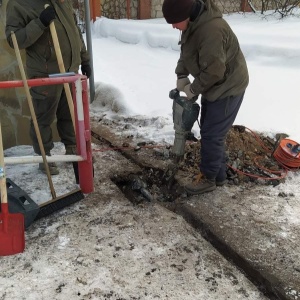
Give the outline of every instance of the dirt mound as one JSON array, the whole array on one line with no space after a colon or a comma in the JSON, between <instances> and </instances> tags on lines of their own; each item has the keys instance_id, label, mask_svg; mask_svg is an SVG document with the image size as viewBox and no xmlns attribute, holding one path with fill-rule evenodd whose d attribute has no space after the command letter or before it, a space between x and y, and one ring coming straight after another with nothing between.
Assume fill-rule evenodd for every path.
<instances>
[{"instance_id":1,"label":"dirt mound","mask_svg":"<svg viewBox=\"0 0 300 300\"><path fill-rule=\"evenodd\" d=\"M274 159L272 155L278 144L278 141L282 138L287 136L283 134L279 134L273 139L262 134L253 131L243 126L236 125L232 127L227 136L226 140L227 174L230 183L235 184L239 184L243 182L255 182L258 184L269 184L276 185L283 181L286 170ZM201 144L199 139L199 141L186 144L186 152L184 156L184 160L180 163L180 169L195 174L199 173L200 151Z\"/></svg>"}]
</instances>

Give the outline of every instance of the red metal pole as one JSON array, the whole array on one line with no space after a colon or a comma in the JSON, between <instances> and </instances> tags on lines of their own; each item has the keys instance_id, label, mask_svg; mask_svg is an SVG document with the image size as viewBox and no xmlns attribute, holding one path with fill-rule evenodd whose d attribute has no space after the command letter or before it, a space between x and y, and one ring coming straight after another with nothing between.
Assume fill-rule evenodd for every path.
<instances>
[{"instance_id":1,"label":"red metal pole","mask_svg":"<svg viewBox=\"0 0 300 300\"><path fill-rule=\"evenodd\" d=\"M76 82L75 81L83 75L76 75L63 77L47 78L43 78L31 79L27 80L28 86L32 87L35 86L51 85ZM0 84L0 88L10 88L23 87L24 85L22 80L18 80L14 81L1 81Z\"/></svg>"},{"instance_id":2,"label":"red metal pole","mask_svg":"<svg viewBox=\"0 0 300 300\"><path fill-rule=\"evenodd\" d=\"M89 0L90 6L90 16L93 21L94 22L95 22L97 17L101 17L102 12L101 11L101 0Z\"/></svg>"},{"instance_id":3,"label":"red metal pole","mask_svg":"<svg viewBox=\"0 0 300 300\"><path fill-rule=\"evenodd\" d=\"M76 92L77 91L73 90L73 94L75 95L74 107L76 114L76 119L75 117L76 125L76 142L77 146L78 154L82 156L86 160L78 162L79 183L81 188L82 192L87 194L94 191L93 176L92 148L91 143L91 135L89 113L89 105L88 94L87 79L83 78L81 81L82 91L81 90L82 100L82 106L77 105Z\"/></svg>"},{"instance_id":4,"label":"red metal pole","mask_svg":"<svg viewBox=\"0 0 300 300\"><path fill-rule=\"evenodd\" d=\"M127 0L127 19L131 19L131 15L130 11L131 1L129 0Z\"/></svg>"}]
</instances>

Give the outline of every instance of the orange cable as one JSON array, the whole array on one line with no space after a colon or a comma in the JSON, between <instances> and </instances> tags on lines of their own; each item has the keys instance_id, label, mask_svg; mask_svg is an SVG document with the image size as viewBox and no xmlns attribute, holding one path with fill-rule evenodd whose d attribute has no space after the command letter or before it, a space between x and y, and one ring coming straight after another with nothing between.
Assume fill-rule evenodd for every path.
<instances>
[{"instance_id":1,"label":"orange cable","mask_svg":"<svg viewBox=\"0 0 300 300\"><path fill-rule=\"evenodd\" d=\"M270 152L274 151L266 147L264 143L263 143L261 139L255 132L250 129L246 127L245 128L249 131L250 131L259 144L261 145L264 150L267 150L265 151L272 153Z\"/></svg>"},{"instance_id":2,"label":"orange cable","mask_svg":"<svg viewBox=\"0 0 300 300\"><path fill-rule=\"evenodd\" d=\"M293 170L289 168L287 167L298 168L300 167L300 162L299 155L296 155L296 156L292 158L287 155L286 154L279 146L274 151L265 147L260 138L250 129L246 127L246 129L250 131L254 136L255 138L264 149L270 153L274 152L273 153L273 156L280 165L282 167L289 170Z\"/></svg>"},{"instance_id":3,"label":"orange cable","mask_svg":"<svg viewBox=\"0 0 300 300\"><path fill-rule=\"evenodd\" d=\"M287 174L287 169L286 171L283 175L274 177L265 177L249 173L244 172L233 167L229 165L226 166L230 167L233 170L237 172L238 173L245 175L249 177L260 179L267 180L277 180L285 178Z\"/></svg>"},{"instance_id":4,"label":"orange cable","mask_svg":"<svg viewBox=\"0 0 300 300\"><path fill-rule=\"evenodd\" d=\"M260 169L264 171L268 172L274 175L279 173L280 175L281 176L271 177L266 177L253 174L244 172L233 167L227 164L227 166L236 172L247 176L259 179L267 180L271 180L282 179L286 177L289 170L284 164L277 161L277 163L284 169L277 171L268 169L259 165L257 161L258 157L257 156L254 160L255 165ZM249 128L245 127L248 131L250 131L256 140L262 147L265 150L269 153L273 153L271 152L274 151L266 147L259 136Z\"/></svg>"},{"instance_id":5,"label":"orange cable","mask_svg":"<svg viewBox=\"0 0 300 300\"><path fill-rule=\"evenodd\" d=\"M282 149L283 148L279 147L275 150L273 155L277 162L281 163L287 167L293 168L289 170L295 170L300 168L300 160L299 155L294 156L296 157L291 157L286 154Z\"/></svg>"}]
</instances>

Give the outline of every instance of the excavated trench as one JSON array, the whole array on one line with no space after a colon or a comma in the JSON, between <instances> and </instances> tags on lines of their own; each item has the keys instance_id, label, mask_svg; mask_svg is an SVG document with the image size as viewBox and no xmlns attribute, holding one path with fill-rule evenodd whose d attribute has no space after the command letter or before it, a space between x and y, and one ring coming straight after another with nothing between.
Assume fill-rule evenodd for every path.
<instances>
[{"instance_id":1,"label":"excavated trench","mask_svg":"<svg viewBox=\"0 0 300 300\"><path fill-rule=\"evenodd\" d=\"M164 178L164 172L158 169L150 168L145 167L141 174L128 174L128 176L118 177L120 176L115 176L112 180L119 188L123 192L127 199L135 205L137 205L143 202L150 202L152 201L159 202L167 206L175 203L176 201L184 192L183 188L175 181L173 184L171 190L168 186L168 182Z\"/></svg>"},{"instance_id":2,"label":"excavated trench","mask_svg":"<svg viewBox=\"0 0 300 300\"><path fill-rule=\"evenodd\" d=\"M164 171L156 169L145 167L141 173L135 174L131 173L127 175L120 176L116 175L111 179L118 187L129 201L134 205L145 205L153 203L157 203L177 214L182 216L185 220L199 232L203 238L209 242L220 253L229 261L235 265L263 294L271 299L289 299L283 294L279 296L278 291L274 292L274 283L265 277L232 248L210 230L209 226L202 221L199 217L188 209L183 204L187 197L187 196L183 188L175 181L170 189L167 182L164 179Z\"/></svg>"}]
</instances>

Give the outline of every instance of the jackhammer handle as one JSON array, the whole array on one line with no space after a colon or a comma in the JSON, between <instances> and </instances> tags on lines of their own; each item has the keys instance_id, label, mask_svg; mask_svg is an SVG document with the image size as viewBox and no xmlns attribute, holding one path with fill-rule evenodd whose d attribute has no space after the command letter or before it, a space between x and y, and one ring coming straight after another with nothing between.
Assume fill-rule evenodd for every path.
<instances>
[{"instance_id":1,"label":"jackhammer handle","mask_svg":"<svg viewBox=\"0 0 300 300\"><path fill-rule=\"evenodd\" d=\"M175 88L169 92L169 97L179 105L185 109L185 110L190 111L192 110L192 107L194 103L198 98L198 96L193 97L192 99L188 99L187 97L180 96L180 94L179 90Z\"/></svg>"},{"instance_id":2,"label":"jackhammer handle","mask_svg":"<svg viewBox=\"0 0 300 300\"><path fill-rule=\"evenodd\" d=\"M172 89L169 93L169 98L173 100L174 100L180 96L179 91L176 87L175 89Z\"/></svg>"},{"instance_id":3,"label":"jackhammer handle","mask_svg":"<svg viewBox=\"0 0 300 300\"><path fill-rule=\"evenodd\" d=\"M58 64L60 73L66 73L64 63L60 46L56 29L54 22L54 20L52 20L49 25L51 35ZM69 84L65 83L63 84L67 100L74 129L75 134L76 136L76 128L74 110L74 105L72 96ZM44 8L46 9L49 5L50 4L45 4Z\"/></svg>"},{"instance_id":4,"label":"jackhammer handle","mask_svg":"<svg viewBox=\"0 0 300 300\"><path fill-rule=\"evenodd\" d=\"M184 101L195 102L198 98L198 96L193 97L192 99L188 99L187 97L180 96L180 91L176 88L174 89L172 89L169 93L169 98L173 100L174 100L180 104L178 101Z\"/></svg>"}]
</instances>

